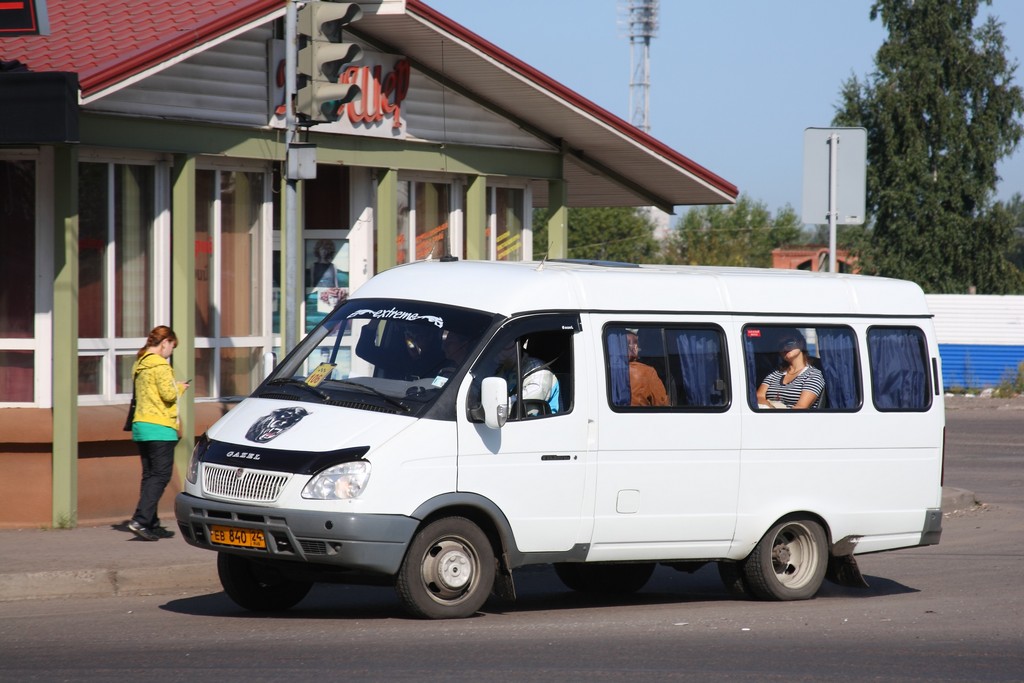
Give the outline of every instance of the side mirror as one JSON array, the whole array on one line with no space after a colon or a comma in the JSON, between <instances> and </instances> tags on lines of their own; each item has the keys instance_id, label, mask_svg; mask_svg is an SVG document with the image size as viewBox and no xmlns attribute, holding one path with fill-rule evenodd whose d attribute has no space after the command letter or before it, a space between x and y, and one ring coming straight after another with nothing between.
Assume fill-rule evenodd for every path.
<instances>
[{"instance_id":1,"label":"side mirror","mask_svg":"<svg viewBox=\"0 0 1024 683\"><path fill-rule=\"evenodd\" d=\"M509 410L508 393L508 386L506 380L500 377L487 377L482 380L481 389L481 404L484 414L484 421L487 427L494 429L500 429L506 422Z\"/></svg>"},{"instance_id":2,"label":"side mirror","mask_svg":"<svg viewBox=\"0 0 1024 683\"><path fill-rule=\"evenodd\" d=\"M276 366L276 357L274 353L270 352L264 353L262 358L263 372L263 378L265 379L270 376Z\"/></svg>"}]
</instances>

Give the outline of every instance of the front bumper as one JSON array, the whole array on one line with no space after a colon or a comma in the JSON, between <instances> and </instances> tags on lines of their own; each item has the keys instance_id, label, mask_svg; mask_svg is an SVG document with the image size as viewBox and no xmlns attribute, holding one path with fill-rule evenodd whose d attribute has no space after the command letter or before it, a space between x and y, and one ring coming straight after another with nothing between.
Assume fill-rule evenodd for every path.
<instances>
[{"instance_id":1,"label":"front bumper","mask_svg":"<svg viewBox=\"0 0 1024 683\"><path fill-rule=\"evenodd\" d=\"M315 565L325 565L362 574L393 576L397 573L409 544L418 526L418 521L407 516L359 514L268 508L251 505L209 501L181 492L175 499L175 513L182 536L190 545L221 552L230 552L255 558L309 563ZM267 549L252 549L212 543L210 531L211 524L263 531Z\"/></svg>"}]
</instances>

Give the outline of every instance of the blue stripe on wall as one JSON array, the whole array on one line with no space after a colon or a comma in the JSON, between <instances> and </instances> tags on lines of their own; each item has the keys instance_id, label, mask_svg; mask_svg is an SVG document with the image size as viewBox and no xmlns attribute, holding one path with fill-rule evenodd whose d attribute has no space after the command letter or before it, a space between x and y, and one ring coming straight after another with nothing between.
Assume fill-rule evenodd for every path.
<instances>
[{"instance_id":1,"label":"blue stripe on wall","mask_svg":"<svg viewBox=\"0 0 1024 683\"><path fill-rule=\"evenodd\" d=\"M1018 372L1018 367L1024 360L1024 346L944 344L939 343L939 352L942 363L944 388L958 387L969 388L992 387L1006 380L1013 380Z\"/></svg>"}]
</instances>

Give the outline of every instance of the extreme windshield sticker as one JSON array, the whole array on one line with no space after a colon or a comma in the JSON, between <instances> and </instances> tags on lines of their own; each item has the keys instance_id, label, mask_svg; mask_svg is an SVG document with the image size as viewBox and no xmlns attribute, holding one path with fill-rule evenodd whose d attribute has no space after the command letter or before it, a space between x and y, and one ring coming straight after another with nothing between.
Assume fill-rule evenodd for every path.
<instances>
[{"instance_id":1,"label":"extreme windshield sticker","mask_svg":"<svg viewBox=\"0 0 1024 683\"><path fill-rule=\"evenodd\" d=\"M408 321L413 322L423 320L432 323L439 328L444 328L444 323L441 317L430 315L423 315L409 311L402 311L394 308L373 310L369 309L360 309L350 314L348 318L370 317L380 319L388 319Z\"/></svg>"}]
</instances>

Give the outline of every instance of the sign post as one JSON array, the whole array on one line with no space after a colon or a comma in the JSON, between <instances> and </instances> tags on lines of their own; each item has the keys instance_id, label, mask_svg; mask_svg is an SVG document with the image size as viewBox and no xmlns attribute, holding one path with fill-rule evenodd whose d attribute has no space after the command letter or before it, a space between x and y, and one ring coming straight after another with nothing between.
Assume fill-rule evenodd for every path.
<instances>
[{"instance_id":1,"label":"sign post","mask_svg":"<svg viewBox=\"0 0 1024 683\"><path fill-rule=\"evenodd\" d=\"M841 224L863 224L865 217L866 189L866 128L807 128L804 132L804 168L802 218L804 222L818 224L826 221L829 226L829 272L836 273L836 225Z\"/></svg>"}]
</instances>

